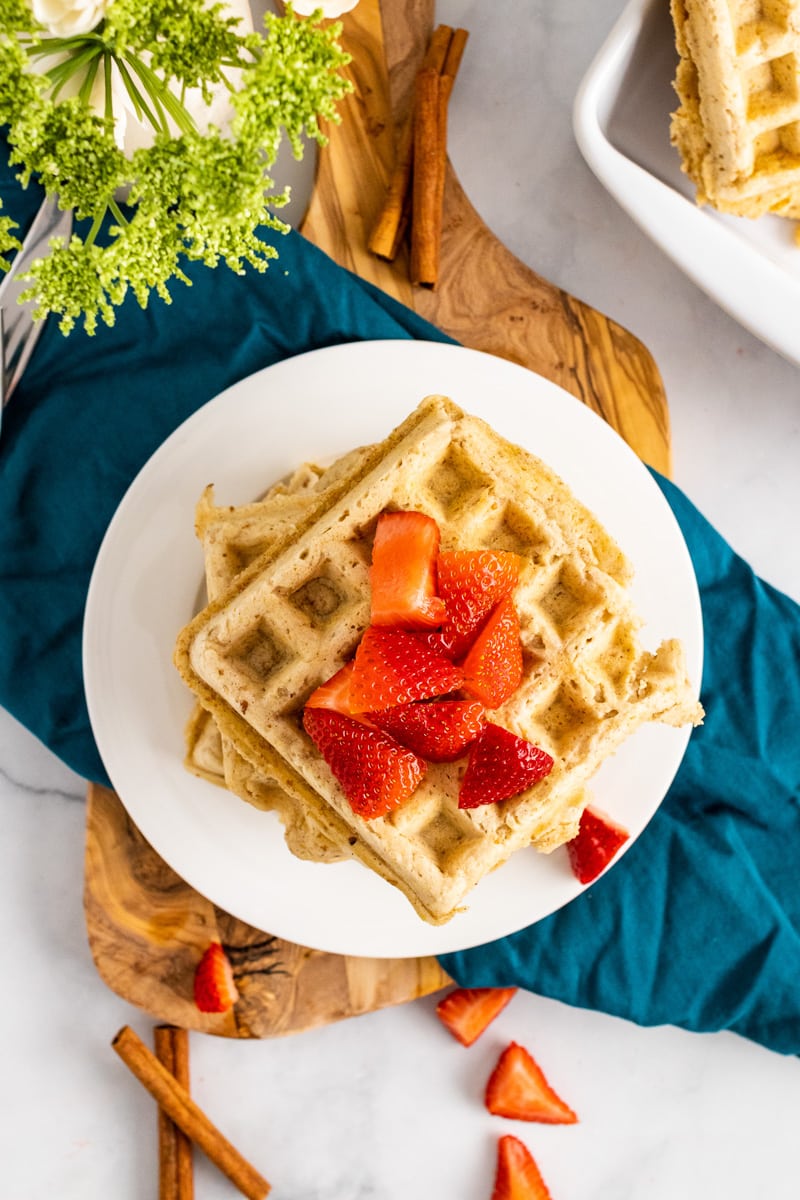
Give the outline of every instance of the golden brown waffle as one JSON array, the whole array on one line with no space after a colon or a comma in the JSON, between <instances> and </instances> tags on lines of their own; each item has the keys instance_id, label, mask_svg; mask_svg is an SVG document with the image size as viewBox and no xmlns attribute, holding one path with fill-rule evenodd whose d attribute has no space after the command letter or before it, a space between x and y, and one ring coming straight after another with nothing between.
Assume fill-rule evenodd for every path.
<instances>
[{"instance_id":1,"label":"golden brown waffle","mask_svg":"<svg viewBox=\"0 0 800 1200\"><path fill-rule=\"evenodd\" d=\"M274 485L259 502L235 507L216 506L212 484L205 489L196 507L195 530L204 550L207 595L212 600L224 592L240 571L269 547L276 537L292 527L304 515L312 493L330 486L365 451L358 449L347 454L327 469L304 463L287 482ZM318 817L240 756L229 740L222 738L213 716L196 704L185 732L187 749L185 764L190 771L226 788L257 808L276 812L282 823L288 848L299 858L330 862L350 857L350 847L339 848L327 837Z\"/></svg>"},{"instance_id":2,"label":"golden brown waffle","mask_svg":"<svg viewBox=\"0 0 800 1200\"><path fill-rule=\"evenodd\" d=\"M326 821L327 835L401 889L427 921L448 920L477 881L524 845L549 850L573 837L586 799L585 785L605 758L641 723L655 719L678 725L701 720L701 712L688 681L681 644L669 640L653 655L639 648L629 594L630 564L602 526L548 467L442 397L428 397L400 427L309 504L306 517L240 574L232 586L189 624L178 639L175 663L240 755ZM556 759L552 774L528 791L499 804L459 811L456 797L465 762L433 765L411 799L391 815L367 821L354 815L343 793L302 727L302 709L308 695L351 657L369 619L369 563L375 523L384 509L415 509L430 514L440 525L443 549L509 549L525 557L515 601L520 617L525 663L522 687L491 718L547 750Z\"/></svg>"},{"instance_id":3,"label":"golden brown waffle","mask_svg":"<svg viewBox=\"0 0 800 1200\"><path fill-rule=\"evenodd\" d=\"M214 719L201 705L195 704L185 730L186 753L184 761L186 768L194 774L219 786L225 787L225 778L221 735Z\"/></svg>"},{"instance_id":4,"label":"golden brown waffle","mask_svg":"<svg viewBox=\"0 0 800 1200\"><path fill-rule=\"evenodd\" d=\"M698 203L708 203L722 211L754 218L768 212L800 218L800 1L788 0L670 0L679 60L674 86L681 103L671 120L671 140L681 154L683 169L696 185Z\"/></svg>"}]
</instances>

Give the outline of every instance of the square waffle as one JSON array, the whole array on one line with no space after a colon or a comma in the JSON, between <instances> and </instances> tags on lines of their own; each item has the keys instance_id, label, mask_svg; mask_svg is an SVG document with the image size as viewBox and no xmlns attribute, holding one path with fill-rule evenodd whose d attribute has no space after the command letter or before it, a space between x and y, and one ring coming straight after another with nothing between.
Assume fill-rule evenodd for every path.
<instances>
[{"instance_id":1,"label":"square waffle","mask_svg":"<svg viewBox=\"0 0 800 1200\"><path fill-rule=\"evenodd\" d=\"M450 918L479 879L525 845L549 851L574 836L587 798L586 785L604 759L641 723L659 719L675 725L699 721L703 713L692 694L679 641L665 641L653 655L639 647L629 592L632 568L615 542L551 469L442 397L428 397L385 441L363 453L327 489L312 496L303 519L278 538L180 633L175 664L240 756L323 821L327 836L403 891L423 918L436 924ZM398 810L368 822L357 815L301 725L307 696L351 658L369 619L369 570L372 538L379 514L385 510L421 510L438 521L443 549L504 549L525 559L514 599L519 614L525 666L522 686L490 718L546 750L556 760L551 774L529 790L504 802L461 811L456 801L465 763L432 764L413 796Z\"/></svg>"},{"instance_id":2,"label":"square waffle","mask_svg":"<svg viewBox=\"0 0 800 1200\"><path fill-rule=\"evenodd\" d=\"M206 487L195 508L195 533L203 545L207 594L210 601L222 594L245 566L266 551L278 535L303 516L313 492L326 488L364 452L356 449L324 470L314 464L303 464L286 483L275 484L260 501L237 507L220 507L215 504L213 486ZM185 766L193 773L229 790L258 809L276 812L282 822L287 845L296 857L318 861L337 861L350 856L349 846L341 850L326 834L322 822L307 808L240 756L230 741L222 737L213 716L197 703L185 730L186 751Z\"/></svg>"},{"instance_id":3,"label":"square waffle","mask_svg":"<svg viewBox=\"0 0 800 1200\"><path fill-rule=\"evenodd\" d=\"M671 140L681 154L683 169L696 185L698 201L741 216L756 217L768 212L800 218L800 2L796 0L670 0L679 59L674 86L681 103L671 120Z\"/></svg>"}]
</instances>

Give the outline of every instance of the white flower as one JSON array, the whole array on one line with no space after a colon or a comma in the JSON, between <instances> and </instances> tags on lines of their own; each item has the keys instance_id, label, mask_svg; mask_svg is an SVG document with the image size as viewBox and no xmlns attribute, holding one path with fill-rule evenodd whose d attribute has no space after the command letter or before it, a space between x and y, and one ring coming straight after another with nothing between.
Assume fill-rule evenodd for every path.
<instances>
[{"instance_id":1,"label":"white flower","mask_svg":"<svg viewBox=\"0 0 800 1200\"><path fill-rule=\"evenodd\" d=\"M36 20L46 27L51 34L58 37L69 37L90 32L102 19L111 0L30 0L32 10Z\"/></svg>"},{"instance_id":2,"label":"white flower","mask_svg":"<svg viewBox=\"0 0 800 1200\"><path fill-rule=\"evenodd\" d=\"M321 9L324 18L335 18L348 11L352 10L359 0L294 0L293 7L296 13L302 15L309 15L317 9Z\"/></svg>"}]
</instances>

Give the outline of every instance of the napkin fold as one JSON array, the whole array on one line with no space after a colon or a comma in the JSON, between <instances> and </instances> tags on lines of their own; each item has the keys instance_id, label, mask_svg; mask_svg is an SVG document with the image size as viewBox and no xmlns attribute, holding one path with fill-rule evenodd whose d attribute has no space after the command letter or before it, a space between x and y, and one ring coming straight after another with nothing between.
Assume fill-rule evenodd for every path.
<instances>
[{"instance_id":1,"label":"napkin fold","mask_svg":"<svg viewBox=\"0 0 800 1200\"><path fill-rule=\"evenodd\" d=\"M676 487L658 479L686 537L700 585L706 632L703 696L706 724L697 730L669 795L644 833L615 869L556 915L501 941L440 959L447 973L466 986L516 984L579 1006L599 1008L643 1024L671 1023L695 1030L731 1029L784 1053L800 1052L800 889L795 861L800 853L800 743L795 716L800 710L800 608L758 579ZM297 234L275 237L280 257L264 275L187 267L193 287L175 284L172 306L156 300L143 312L132 299L121 306L113 329L101 327L93 340L76 331L67 341L49 321L26 373L5 413L0 443L0 703L81 776L109 783L90 729L81 674L81 624L90 573L105 530L127 487L150 456L179 423L218 392L262 367L312 349L356 340L396 338L450 339L395 301L341 268ZM22 193L8 168L0 166L0 197L24 230L39 203L36 191Z\"/></svg>"}]
</instances>

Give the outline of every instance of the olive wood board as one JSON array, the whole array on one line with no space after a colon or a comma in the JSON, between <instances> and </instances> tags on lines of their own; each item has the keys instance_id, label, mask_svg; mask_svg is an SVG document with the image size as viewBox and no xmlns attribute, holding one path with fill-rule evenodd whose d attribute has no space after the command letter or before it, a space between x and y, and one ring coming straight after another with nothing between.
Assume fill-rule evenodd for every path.
<instances>
[{"instance_id":1,"label":"olive wood board","mask_svg":"<svg viewBox=\"0 0 800 1200\"><path fill-rule=\"evenodd\" d=\"M649 351L627 330L540 276L509 252L475 212L449 163L445 188L440 279L435 289L411 287L405 247L392 263L375 258L365 247L392 168L396 131L408 108L414 76L434 24L434 0L362 0L343 20L342 44L353 57L347 71L355 88L341 106L342 122L325 128L330 141L319 154L314 187L300 231L335 260L403 302L463 344L510 359L561 385L605 418L646 462L668 475L671 467L668 411L662 381ZM155 853L136 828L114 791L92 784L88 787L84 903L89 943L100 976L118 994L162 1022L230 1037L279 1036L410 1000L442 988L450 982L434 957L394 960L333 955L295 945L237 920L194 891ZM231 960L241 998L229 1013L208 1016L198 1012L192 1000L193 969L210 939L221 940ZM458 121L458 79L450 104L450 121ZM481 45L469 42L465 54L481 54Z\"/></svg>"}]
</instances>

